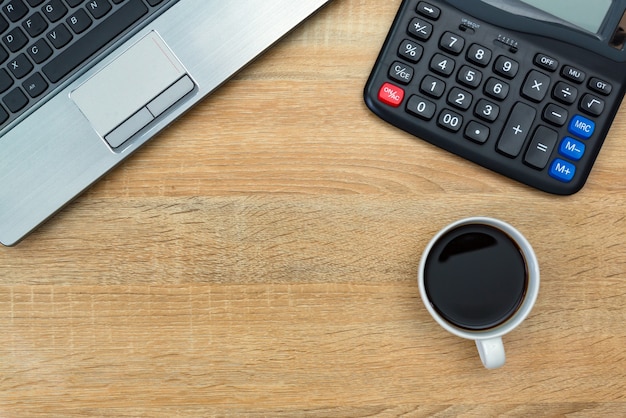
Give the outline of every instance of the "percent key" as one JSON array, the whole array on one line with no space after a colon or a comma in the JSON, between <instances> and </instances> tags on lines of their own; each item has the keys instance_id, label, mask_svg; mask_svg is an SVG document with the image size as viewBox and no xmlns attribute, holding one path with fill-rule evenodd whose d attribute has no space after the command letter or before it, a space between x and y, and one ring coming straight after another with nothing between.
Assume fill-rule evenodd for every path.
<instances>
[{"instance_id":1,"label":"percent key","mask_svg":"<svg viewBox=\"0 0 626 418\"><path fill-rule=\"evenodd\" d=\"M399 56L403 58L412 63L417 63L422 58L424 50L422 46L410 40L404 40L401 44L398 52Z\"/></svg>"}]
</instances>

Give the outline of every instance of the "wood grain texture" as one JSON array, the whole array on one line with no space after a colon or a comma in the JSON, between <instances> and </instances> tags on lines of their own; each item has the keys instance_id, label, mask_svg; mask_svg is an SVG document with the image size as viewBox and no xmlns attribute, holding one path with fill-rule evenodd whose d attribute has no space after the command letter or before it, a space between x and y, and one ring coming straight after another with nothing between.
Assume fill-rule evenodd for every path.
<instances>
[{"instance_id":1,"label":"wood grain texture","mask_svg":"<svg viewBox=\"0 0 626 418\"><path fill-rule=\"evenodd\" d=\"M626 154L626 109L622 109L585 188L573 197L556 197L535 191L408 136L377 119L363 104L362 89L400 1L336 0L15 248L0 248L0 417L163 416L571 416L626 416ZM419 256L433 234L449 222L471 215L495 216L513 224L528 237L539 257L543 279L538 302L526 323L505 338L508 359L505 367L494 372L482 369L473 343L453 337L438 327L421 305L416 280Z\"/></svg>"}]
</instances>

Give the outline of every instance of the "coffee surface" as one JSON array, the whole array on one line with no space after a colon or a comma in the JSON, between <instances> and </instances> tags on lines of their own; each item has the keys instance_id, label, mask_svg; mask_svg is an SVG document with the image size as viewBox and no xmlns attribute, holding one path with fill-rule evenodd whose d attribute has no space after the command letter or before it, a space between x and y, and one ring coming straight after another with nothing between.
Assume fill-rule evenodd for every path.
<instances>
[{"instance_id":1,"label":"coffee surface","mask_svg":"<svg viewBox=\"0 0 626 418\"><path fill-rule=\"evenodd\" d=\"M427 295L435 310L447 321L459 327L472 330L482 330L494 327L504 322L514 314L519 307L525 295L527 284L527 271L524 258L517 244L505 233L491 226L475 224L458 227L442 236L432 248L425 265L424 282Z\"/></svg>"}]
</instances>

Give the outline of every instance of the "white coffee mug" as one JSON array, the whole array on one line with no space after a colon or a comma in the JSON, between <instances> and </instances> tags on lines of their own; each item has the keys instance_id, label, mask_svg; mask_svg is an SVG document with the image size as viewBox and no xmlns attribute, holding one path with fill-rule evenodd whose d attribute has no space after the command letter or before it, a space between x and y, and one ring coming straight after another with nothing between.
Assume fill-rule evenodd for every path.
<instances>
[{"instance_id":1,"label":"white coffee mug","mask_svg":"<svg viewBox=\"0 0 626 418\"><path fill-rule=\"evenodd\" d=\"M494 369L504 365L506 358L502 337L520 325L529 314L536 301L539 292L540 276L537 258L530 244L519 231L507 223L493 218L483 217L473 217L460 220L447 226L437 233L429 243L422 255L418 275L418 284L422 300L429 313L439 325L449 332L457 336L475 341L483 365L488 369ZM426 264L433 248L447 234L467 225L483 225L494 228L504 233L518 248L523 258L526 270L526 288L522 299L514 313L495 326L485 329L469 329L456 325L443 317L437 310L429 298L425 283L425 276Z\"/></svg>"}]
</instances>

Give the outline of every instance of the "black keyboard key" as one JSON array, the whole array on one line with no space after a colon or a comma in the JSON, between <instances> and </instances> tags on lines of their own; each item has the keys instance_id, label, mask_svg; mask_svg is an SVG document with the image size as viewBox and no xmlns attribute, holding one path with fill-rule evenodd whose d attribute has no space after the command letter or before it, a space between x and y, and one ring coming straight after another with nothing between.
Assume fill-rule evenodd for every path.
<instances>
[{"instance_id":1,"label":"black keyboard key","mask_svg":"<svg viewBox=\"0 0 626 418\"><path fill-rule=\"evenodd\" d=\"M5 109L0 106L0 124L4 123L9 118L9 114L5 111Z\"/></svg>"},{"instance_id":2,"label":"black keyboard key","mask_svg":"<svg viewBox=\"0 0 626 418\"><path fill-rule=\"evenodd\" d=\"M46 39L41 38L27 49L28 54L33 61L38 64L41 64L51 56L53 52L52 49L45 40Z\"/></svg>"},{"instance_id":3,"label":"black keyboard key","mask_svg":"<svg viewBox=\"0 0 626 418\"><path fill-rule=\"evenodd\" d=\"M2 7L5 14L12 22L16 22L23 18L28 12L28 7L20 0L11 0Z\"/></svg>"},{"instance_id":4,"label":"black keyboard key","mask_svg":"<svg viewBox=\"0 0 626 418\"><path fill-rule=\"evenodd\" d=\"M503 154L513 158L519 155L525 142L528 137L536 115L536 110L532 107L519 101L514 107L503 130L497 145L497 150Z\"/></svg>"},{"instance_id":5,"label":"black keyboard key","mask_svg":"<svg viewBox=\"0 0 626 418\"><path fill-rule=\"evenodd\" d=\"M12 59L9 63L8 67L11 72L16 79L20 79L24 77L30 73L34 69L33 65L23 52Z\"/></svg>"},{"instance_id":6,"label":"black keyboard key","mask_svg":"<svg viewBox=\"0 0 626 418\"><path fill-rule=\"evenodd\" d=\"M26 0L26 1L31 7L35 7L38 6L44 2L46 0Z\"/></svg>"},{"instance_id":7,"label":"black keyboard key","mask_svg":"<svg viewBox=\"0 0 626 418\"><path fill-rule=\"evenodd\" d=\"M9 55L7 51L1 46L0 47L0 64L5 62L9 57Z\"/></svg>"},{"instance_id":8,"label":"black keyboard key","mask_svg":"<svg viewBox=\"0 0 626 418\"><path fill-rule=\"evenodd\" d=\"M33 98L35 98L39 96L45 92L48 86L47 82L45 80L40 73L35 73L23 82L22 86L27 93Z\"/></svg>"},{"instance_id":9,"label":"black keyboard key","mask_svg":"<svg viewBox=\"0 0 626 418\"><path fill-rule=\"evenodd\" d=\"M60 0L51 0L43 6L42 11L48 20L53 23L58 21L66 15L68 11L67 9Z\"/></svg>"},{"instance_id":10,"label":"black keyboard key","mask_svg":"<svg viewBox=\"0 0 626 418\"><path fill-rule=\"evenodd\" d=\"M50 41L55 48L59 49L63 47L69 43L73 37L69 30L64 24L60 24L52 30L46 34L47 39Z\"/></svg>"},{"instance_id":11,"label":"black keyboard key","mask_svg":"<svg viewBox=\"0 0 626 418\"><path fill-rule=\"evenodd\" d=\"M38 12L36 12L23 22L22 25L28 34L33 38L37 37L47 29L48 24L41 14Z\"/></svg>"},{"instance_id":12,"label":"black keyboard key","mask_svg":"<svg viewBox=\"0 0 626 418\"><path fill-rule=\"evenodd\" d=\"M28 42L28 38L20 28L18 26L3 36L2 40L7 47L11 52L16 52L25 46Z\"/></svg>"},{"instance_id":13,"label":"black keyboard key","mask_svg":"<svg viewBox=\"0 0 626 418\"><path fill-rule=\"evenodd\" d=\"M147 0L148 4L151 6L155 6L163 2L163 0Z\"/></svg>"},{"instance_id":14,"label":"black keyboard key","mask_svg":"<svg viewBox=\"0 0 626 418\"><path fill-rule=\"evenodd\" d=\"M27 105L29 100L23 92L19 88L15 88L4 96L3 101L4 103L11 112L16 113L23 109Z\"/></svg>"},{"instance_id":15,"label":"black keyboard key","mask_svg":"<svg viewBox=\"0 0 626 418\"><path fill-rule=\"evenodd\" d=\"M112 7L108 0L92 0L88 2L86 7L88 12L92 15L94 19L99 19L105 16L109 12L111 11Z\"/></svg>"},{"instance_id":16,"label":"black keyboard key","mask_svg":"<svg viewBox=\"0 0 626 418\"><path fill-rule=\"evenodd\" d=\"M73 14L68 18L66 20L67 25L75 32L73 33L79 34L85 31L91 26L92 22L91 18L87 14L83 9L79 9Z\"/></svg>"},{"instance_id":17,"label":"black keyboard key","mask_svg":"<svg viewBox=\"0 0 626 418\"><path fill-rule=\"evenodd\" d=\"M67 6L74 7L79 6L85 0L65 0L65 2L69 5Z\"/></svg>"},{"instance_id":18,"label":"black keyboard key","mask_svg":"<svg viewBox=\"0 0 626 418\"><path fill-rule=\"evenodd\" d=\"M59 81L75 68L86 60L122 32L138 20L148 12L147 6L144 5L141 0L131 0L117 10L106 19L87 33L74 44L43 67L43 72L50 81L54 83Z\"/></svg>"},{"instance_id":19,"label":"black keyboard key","mask_svg":"<svg viewBox=\"0 0 626 418\"><path fill-rule=\"evenodd\" d=\"M8 72L4 69L0 69L0 93L2 93L9 89L13 84L14 83L13 79Z\"/></svg>"},{"instance_id":20,"label":"black keyboard key","mask_svg":"<svg viewBox=\"0 0 626 418\"><path fill-rule=\"evenodd\" d=\"M0 33L2 33L6 31L9 27L9 24L5 18L0 15Z\"/></svg>"}]
</instances>

